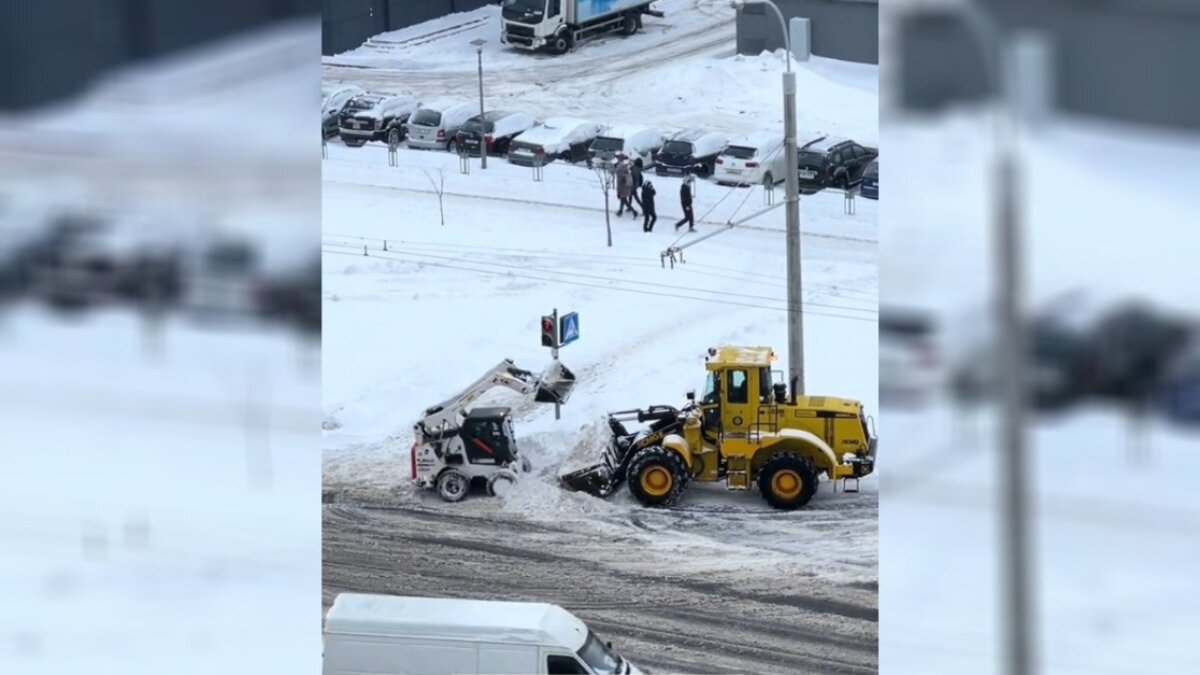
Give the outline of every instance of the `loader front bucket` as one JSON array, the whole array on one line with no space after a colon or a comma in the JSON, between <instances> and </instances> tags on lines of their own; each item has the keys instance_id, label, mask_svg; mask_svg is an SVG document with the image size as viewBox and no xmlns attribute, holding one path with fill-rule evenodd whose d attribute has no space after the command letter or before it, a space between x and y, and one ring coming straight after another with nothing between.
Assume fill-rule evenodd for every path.
<instances>
[{"instance_id":1,"label":"loader front bucket","mask_svg":"<svg viewBox=\"0 0 1200 675\"><path fill-rule=\"evenodd\" d=\"M584 492L602 498L606 497L613 492L616 487L612 470L606 462L601 462L588 467L560 475L560 480L568 490L573 491Z\"/></svg>"},{"instance_id":2,"label":"loader front bucket","mask_svg":"<svg viewBox=\"0 0 1200 675\"><path fill-rule=\"evenodd\" d=\"M576 376L560 362L555 360L540 377L535 397L535 402L565 404L574 388L576 383Z\"/></svg>"},{"instance_id":3,"label":"loader front bucket","mask_svg":"<svg viewBox=\"0 0 1200 675\"><path fill-rule=\"evenodd\" d=\"M559 479L567 490L583 492L599 497L608 497L619 485L621 460L612 438L606 437L596 428L596 433L586 435L567 456L561 465Z\"/></svg>"}]
</instances>

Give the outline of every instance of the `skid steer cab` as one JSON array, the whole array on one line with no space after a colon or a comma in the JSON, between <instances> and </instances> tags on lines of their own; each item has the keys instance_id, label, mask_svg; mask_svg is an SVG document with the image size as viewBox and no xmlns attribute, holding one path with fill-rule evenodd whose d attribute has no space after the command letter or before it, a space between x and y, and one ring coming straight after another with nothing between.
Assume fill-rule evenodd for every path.
<instances>
[{"instance_id":1,"label":"skid steer cab","mask_svg":"<svg viewBox=\"0 0 1200 675\"><path fill-rule=\"evenodd\" d=\"M791 510L809 503L823 474L830 482L842 481L843 488L874 471L878 440L859 400L825 396L802 396L789 399L780 373L771 371L775 356L769 347L726 347L708 350L706 387L699 402L691 392L683 410L662 406L611 413L608 419L612 437L601 462L560 477L567 487L604 497L625 484L644 506L670 506L680 498L691 481L723 482L730 491L756 488L772 507ZM632 431L626 427L627 422L650 423L648 428Z\"/></svg>"},{"instance_id":2,"label":"skid steer cab","mask_svg":"<svg viewBox=\"0 0 1200 675\"><path fill-rule=\"evenodd\" d=\"M564 404L575 386L575 375L556 359L540 376L516 367L511 360L506 359L495 366L457 395L425 410L422 418L414 427L415 440L411 450L411 478L418 487L436 490L445 501L456 502L465 499L473 485L485 487L489 495L501 496L517 482L519 475L531 471L530 461L520 453L513 427L511 408L505 407L469 408L482 394L495 387L506 387L538 402Z\"/></svg>"}]
</instances>

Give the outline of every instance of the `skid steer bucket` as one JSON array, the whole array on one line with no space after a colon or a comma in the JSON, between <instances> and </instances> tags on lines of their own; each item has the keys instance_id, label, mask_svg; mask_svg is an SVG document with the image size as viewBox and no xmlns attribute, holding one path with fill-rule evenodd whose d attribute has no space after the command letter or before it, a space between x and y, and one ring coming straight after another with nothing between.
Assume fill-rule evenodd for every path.
<instances>
[{"instance_id":1,"label":"skid steer bucket","mask_svg":"<svg viewBox=\"0 0 1200 675\"><path fill-rule=\"evenodd\" d=\"M538 379L538 387L534 397L536 402L565 404L574 388L576 383L576 376L556 359Z\"/></svg>"}]
</instances>

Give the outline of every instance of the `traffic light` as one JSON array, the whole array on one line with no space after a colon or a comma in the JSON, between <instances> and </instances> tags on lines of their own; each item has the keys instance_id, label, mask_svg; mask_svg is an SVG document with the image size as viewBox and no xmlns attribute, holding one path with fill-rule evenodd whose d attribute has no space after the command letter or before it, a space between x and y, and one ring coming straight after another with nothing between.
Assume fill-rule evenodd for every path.
<instances>
[{"instance_id":1,"label":"traffic light","mask_svg":"<svg viewBox=\"0 0 1200 675\"><path fill-rule=\"evenodd\" d=\"M541 346L554 348L558 347L557 323L552 316L546 315L541 317Z\"/></svg>"}]
</instances>

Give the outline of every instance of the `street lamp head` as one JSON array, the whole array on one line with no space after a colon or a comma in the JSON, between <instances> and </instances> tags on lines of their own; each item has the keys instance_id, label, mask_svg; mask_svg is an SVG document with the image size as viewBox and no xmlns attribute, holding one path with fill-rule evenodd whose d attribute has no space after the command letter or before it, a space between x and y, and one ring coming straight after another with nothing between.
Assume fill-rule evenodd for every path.
<instances>
[{"instance_id":1,"label":"street lamp head","mask_svg":"<svg viewBox=\"0 0 1200 675\"><path fill-rule=\"evenodd\" d=\"M481 38L473 40L469 43L476 47L477 51L480 52L482 51L482 47L487 41Z\"/></svg>"}]
</instances>

